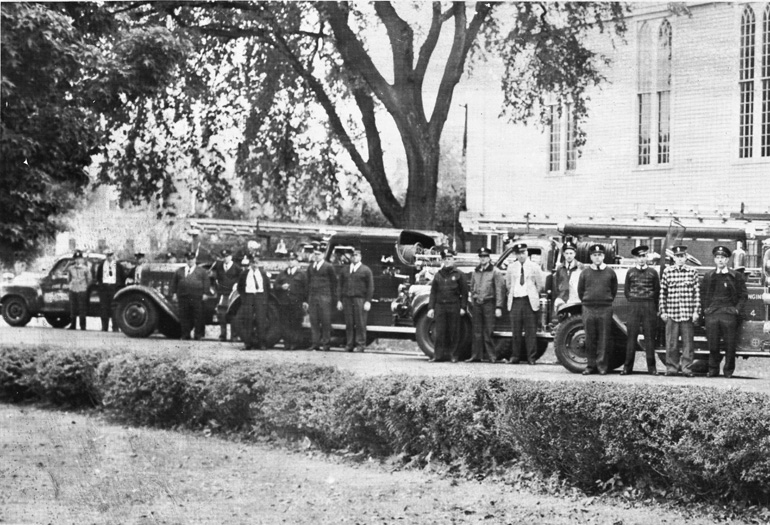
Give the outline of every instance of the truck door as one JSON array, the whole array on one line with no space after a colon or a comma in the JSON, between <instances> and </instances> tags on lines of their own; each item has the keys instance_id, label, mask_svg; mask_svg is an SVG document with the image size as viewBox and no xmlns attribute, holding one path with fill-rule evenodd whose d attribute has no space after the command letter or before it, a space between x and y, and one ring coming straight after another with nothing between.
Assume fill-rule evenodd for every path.
<instances>
[{"instance_id":1,"label":"truck door","mask_svg":"<svg viewBox=\"0 0 770 525\"><path fill-rule=\"evenodd\" d=\"M67 258L58 261L48 274L41 281L41 290L43 294L43 304L42 311L47 312L69 312L69 287L67 273L67 268L73 263L72 259Z\"/></svg>"}]
</instances>

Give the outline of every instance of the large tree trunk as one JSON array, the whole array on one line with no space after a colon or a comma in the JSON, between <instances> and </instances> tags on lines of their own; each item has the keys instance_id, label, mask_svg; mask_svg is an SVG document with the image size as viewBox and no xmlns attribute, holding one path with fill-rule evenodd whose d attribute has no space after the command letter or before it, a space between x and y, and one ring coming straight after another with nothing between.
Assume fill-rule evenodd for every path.
<instances>
[{"instance_id":1,"label":"large tree trunk","mask_svg":"<svg viewBox=\"0 0 770 525\"><path fill-rule=\"evenodd\" d=\"M437 184L438 180L440 151L438 142L427 139L420 141L411 148L407 148L407 160L409 172L408 177L408 186L403 214L404 218L404 223L402 227L420 229L433 229L435 225L435 207L437 195Z\"/></svg>"}]
</instances>

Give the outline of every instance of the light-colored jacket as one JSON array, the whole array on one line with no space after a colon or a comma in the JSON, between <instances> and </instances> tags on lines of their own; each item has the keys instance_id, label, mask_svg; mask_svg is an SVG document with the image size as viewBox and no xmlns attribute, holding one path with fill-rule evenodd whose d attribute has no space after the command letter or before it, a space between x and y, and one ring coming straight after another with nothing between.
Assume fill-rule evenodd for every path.
<instances>
[{"instance_id":1,"label":"light-colored jacket","mask_svg":"<svg viewBox=\"0 0 770 525\"><path fill-rule=\"evenodd\" d=\"M534 311L538 311L540 306L539 296L540 292L545 287L545 280L539 265L528 259L523 263L525 281L524 286L532 308ZM508 297L508 309L510 310L512 306L514 295L514 284L519 282L522 269L522 264L517 260L508 266L505 279Z\"/></svg>"}]
</instances>

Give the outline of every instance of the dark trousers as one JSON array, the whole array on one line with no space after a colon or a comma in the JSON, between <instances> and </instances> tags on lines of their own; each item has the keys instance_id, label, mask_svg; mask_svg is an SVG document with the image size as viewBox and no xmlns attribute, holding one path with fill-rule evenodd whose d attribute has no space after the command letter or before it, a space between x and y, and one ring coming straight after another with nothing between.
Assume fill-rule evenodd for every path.
<instances>
[{"instance_id":1,"label":"dark trousers","mask_svg":"<svg viewBox=\"0 0 770 525\"><path fill-rule=\"evenodd\" d=\"M261 293L247 293L242 296L241 300L240 313L241 337L247 349L252 348L256 346L261 347L266 346L267 314L267 298L265 292Z\"/></svg>"},{"instance_id":2,"label":"dark trousers","mask_svg":"<svg viewBox=\"0 0 770 525\"><path fill-rule=\"evenodd\" d=\"M346 328L346 349L350 350L357 346L363 349L366 345L366 337L367 313L364 309L365 298L361 297L343 297L342 301Z\"/></svg>"},{"instance_id":3,"label":"dark trousers","mask_svg":"<svg viewBox=\"0 0 770 525\"><path fill-rule=\"evenodd\" d=\"M191 330L194 328L194 337L201 340L205 334L205 328L203 316L203 309L202 296L192 295L180 295L178 298L178 306L181 329L181 337L184 339L189 339Z\"/></svg>"},{"instance_id":4,"label":"dark trousers","mask_svg":"<svg viewBox=\"0 0 770 525\"><path fill-rule=\"evenodd\" d=\"M286 347L294 347L302 342L302 323L304 316L304 312L301 301L280 304L279 309L281 319L282 335L284 343Z\"/></svg>"},{"instance_id":5,"label":"dark trousers","mask_svg":"<svg viewBox=\"0 0 770 525\"><path fill-rule=\"evenodd\" d=\"M529 297L514 297L512 303L510 315L511 315L512 335L512 351L511 362L518 362L525 358L521 354L522 330L524 331L524 339L527 355L525 359L535 361L537 348L536 345L536 312L532 309Z\"/></svg>"},{"instance_id":6,"label":"dark trousers","mask_svg":"<svg viewBox=\"0 0 770 525\"><path fill-rule=\"evenodd\" d=\"M434 308L434 361L445 361L449 359L459 359L458 342L460 331L460 325L461 319L459 303L449 303L445 304L436 304Z\"/></svg>"},{"instance_id":7,"label":"dark trousers","mask_svg":"<svg viewBox=\"0 0 770 525\"><path fill-rule=\"evenodd\" d=\"M732 374L735 368L735 355L737 343L738 316L724 308L719 308L714 312L706 315L705 321L706 335L708 340L709 356L709 372L718 374L719 370L720 352L720 340L724 338L725 346L725 359L723 370L724 374Z\"/></svg>"},{"instance_id":8,"label":"dark trousers","mask_svg":"<svg viewBox=\"0 0 770 525\"><path fill-rule=\"evenodd\" d=\"M112 309L111 307L117 288L116 284L102 284L99 288L100 312L102 331L107 331L109 328L109 323L112 316ZM113 330L117 331L118 329L113 320Z\"/></svg>"},{"instance_id":9,"label":"dark trousers","mask_svg":"<svg viewBox=\"0 0 770 525\"><path fill-rule=\"evenodd\" d=\"M472 303L471 307L473 331L472 354L471 360L484 360L485 353L491 361L495 361L497 357L492 336L495 323L495 304L493 300L489 300L480 304L475 302Z\"/></svg>"},{"instance_id":10,"label":"dark trousers","mask_svg":"<svg viewBox=\"0 0 770 525\"><path fill-rule=\"evenodd\" d=\"M74 292L70 291L69 295L71 326L72 328L76 327L76 321L79 317L80 324L80 328L84 330L86 329L87 304L88 297L87 292Z\"/></svg>"},{"instance_id":11,"label":"dark trousers","mask_svg":"<svg viewBox=\"0 0 770 525\"><path fill-rule=\"evenodd\" d=\"M654 301L650 300L643 301L629 301L629 311L627 325L627 337L626 356L624 368L628 372L633 371L638 336L641 328L641 332L644 337L644 346L648 371L652 371L656 370L655 354L655 331L657 320L657 309Z\"/></svg>"},{"instance_id":12,"label":"dark trousers","mask_svg":"<svg viewBox=\"0 0 770 525\"><path fill-rule=\"evenodd\" d=\"M613 313L612 306L589 306L583 305L582 311L582 315L585 331L585 343L587 358L587 363L586 370L593 372L597 371L605 373L608 371L609 354L608 354L612 323L612 317Z\"/></svg>"},{"instance_id":13,"label":"dark trousers","mask_svg":"<svg viewBox=\"0 0 770 525\"><path fill-rule=\"evenodd\" d=\"M311 347L316 348L323 346L327 350L330 344L331 326L331 319L332 301L330 296L326 295L314 295L310 297L308 311L311 328Z\"/></svg>"},{"instance_id":14,"label":"dark trousers","mask_svg":"<svg viewBox=\"0 0 770 525\"><path fill-rule=\"evenodd\" d=\"M217 306L216 308L217 312L217 316L220 327L220 338L227 339L227 328L228 324L227 315L227 309L228 305L229 293L220 293L218 296Z\"/></svg>"}]
</instances>

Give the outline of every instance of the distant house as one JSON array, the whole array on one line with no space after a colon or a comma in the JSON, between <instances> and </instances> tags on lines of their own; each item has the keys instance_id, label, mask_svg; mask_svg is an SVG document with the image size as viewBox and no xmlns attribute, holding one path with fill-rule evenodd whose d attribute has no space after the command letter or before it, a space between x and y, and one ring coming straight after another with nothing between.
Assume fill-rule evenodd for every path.
<instances>
[{"instance_id":1,"label":"distant house","mask_svg":"<svg viewBox=\"0 0 770 525\"><path fill-rule=\"evenodd\" d=\"M635 4L629 20L625 43L615 39L615 50L606 36L597 37L593 47L613 59L606 71L608 82L591 93L584 148L578 153L569 100L552 100L551 112L555 115L551 127L512 125L499 118L501 95L492 93L500 83L478 83L484 91L470 103L467 168L467 211L460 218L466 228L481 216L500 223L528 219L558 222L570 217L609 216L642 216L646 213L668 213L694 216L739 212L770 213L770 3L697 2L688 4L689 13L672 14L667 4Z\"/></svg>"}]
</instances>

